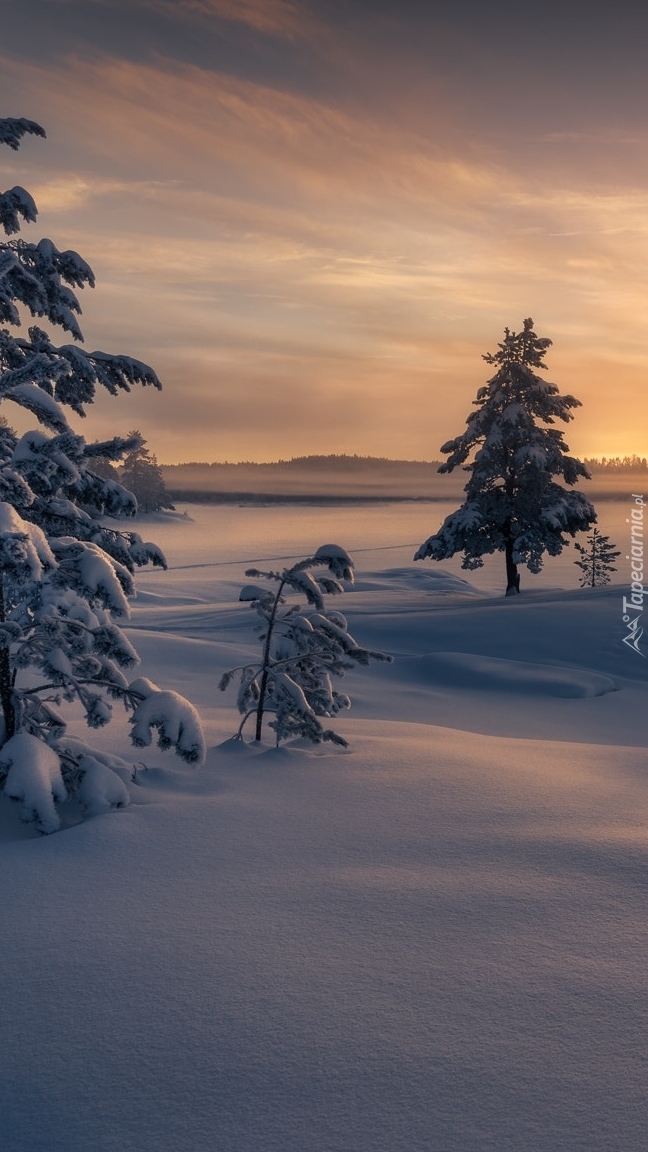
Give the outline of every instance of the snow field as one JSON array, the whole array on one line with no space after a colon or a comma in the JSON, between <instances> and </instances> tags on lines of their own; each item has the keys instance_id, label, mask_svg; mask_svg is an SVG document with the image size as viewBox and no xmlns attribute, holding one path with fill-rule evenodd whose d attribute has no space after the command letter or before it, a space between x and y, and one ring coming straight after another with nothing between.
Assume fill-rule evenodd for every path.
<instances>
[{"instance_id":1,"label":"snow field","mask_svg":"<svg viewBox=\"0 0 648 1152\"><path fill-rule=\"evenodd\" d=\"M641 1149L645 1132L646 918L645 752L480 736L432 726L359 721L348 755L287 749L256 754L236 746L216 749L203 771L141 773L142 804L43 840L4 844L5 924L12 927L11 965L5 967L3 1126L8 1149L249 1149L499 1149Z\"/></svg>"},{"instance_id":2,"label":"snow field","mask_svg":"<svg viewBox=\"0 0 648 1152\"><path fill-rule=\"evenodd\" d=\"M152 765L138 772L131 807L39 839L19 822L9 800L0 807L0 852L4 882L1 1128L7 1152L250 1152L596 1152L644 1150L647 1113L645 1086L648 812L644 660L621 645L620 587L593 592L532 590L513 602L482 595L439 567L358 568L357 590L330 602L343 610L359 643L395 653L394 665L366 668L339 681L354 705L335 725L352 744L346 752L295 745L260 750L227 741L238 725L232 693L217 693L219 674L255 651L252 611L236 600L243 569L181 569L142 575L129 637L142 656L141 675L189 696L204 716L209 746L207 764L198 771L155 752L129 750L125 722L97 733L107 751ZM185 530L185 554L199 527L206 556L205 520ZM352 543L324 526L318 543L336 537L353 553Z\"/></svg>"}]
</instances>

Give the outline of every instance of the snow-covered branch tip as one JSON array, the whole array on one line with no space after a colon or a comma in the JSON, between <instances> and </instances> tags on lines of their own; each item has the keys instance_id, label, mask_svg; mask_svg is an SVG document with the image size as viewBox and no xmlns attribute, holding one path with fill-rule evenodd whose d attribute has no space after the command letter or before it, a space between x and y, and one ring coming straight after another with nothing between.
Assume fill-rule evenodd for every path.
<instances>
[{"instance_id":1,"label":"snow-covered branch tip","mask_svg":"<svg viewBox=\"0 0 648 1152\"><path fill-rule=\"evenodd\" d=\"M153 730L157 730L157 744L163 750L173 749L180 758L190 764L198 766L204 764L206 753L205 741L199 716L193 705L175 691L162 690L146 678L140 678L128 685L130 694L139 700L130 719L132 743L137 747L150 747Z\"/></svg>"},{"instance_id":2,"label":"snow-covered branch tip","mask_svg":"<svg viewBox=\"0 0 648 1152\"><path fill-rule=\"evenodd\" d=\"M332 679L358 665L368 665L371 660L391 662L391 656L360 647L349 632L346 618L338 611L324 611L324 596L344 592L343 583L353 584L353 563L345 550L337 545L324 545L308 558L280 571L246 570L246 576L265 579L279 586L273 589L254 584L243 586L239 599L250 604L263 621L262 650L259 660L229 671L222 676L219 686L225 692L236 673L240 673L237 706L242 718L236 737L241 738L247 720L255 716L255 741L261 741L264 716L270 715L269 727L274 730L276 743L294 736L300 736L314 743L328 742L346 747L347 741L333 730L323 726L320 718L333 716L350 706L349 697L334 690ZM307 605L285 599L291 594L303 597ZM311 570L325 567L324 575Z\"/></svg>"},{"instance_id":3,"label":"snow-covered branch tip","mask_svg":"<svg viewBox=\"0 0 648 1152\"><path fill-rule=\"evenodd\" d=\"M30 134L45 138L46 133L42 126L35 122L25 118L0 118L0 142L7 145L14 150L18 149L22 140L25 135Z\"/></svg>"}]
</instances>

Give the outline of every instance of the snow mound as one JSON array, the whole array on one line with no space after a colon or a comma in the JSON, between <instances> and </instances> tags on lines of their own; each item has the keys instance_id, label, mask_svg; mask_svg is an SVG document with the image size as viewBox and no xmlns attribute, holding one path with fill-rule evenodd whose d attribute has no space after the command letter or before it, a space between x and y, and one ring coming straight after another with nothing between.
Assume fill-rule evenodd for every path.
<instances>
[{"instance_id":1,"label":"snow mound","mask_svg":"<svg viewBox=\"0 0 648 1152\"><path fill-rule=\"evenodd\" d=\"M104 758L89 753L84 756L79 765L83 775L79 791L80 800L87 815L94 816L102 814L112 809L125 807L130 804L130 796L126 785L109 764L103 762Z\"/></svg>"},{"instance_id":2,"label":"snow mound","mask_svg":"<svg viewBox=\"0 0 648 1152\"><path fill-rule=\"evenodd\" d=\"M139 605L152 605L156 607L162 607L166 609L173 605L199 605L205 603L204 598L196 595L186 594L180 591L164 594L148 590L138 589L136 595L131 599Z\"/></svg>"},{"instance_id":3,"label":"snow mound","mask_svg":"<svg viewBox=\"0 0 648 1152\"><path fill-rule=\"evenodd\" d=\"M484 593L464 579L446 570L408 567L396 567L378 572L365 572L355 581L355 591L372 591L390 589L404 589L426 592L437 595L458 595L483 596Z\"/></svg>"},{"instance_id":4,"label":"snow mound","mask_svg":"<svg viewBox=\"0 0 648 1152\"><path fill-rule=\"evenodd\" d=\"M455 652L438 652L415 657L406 657L398 660L396 667L401 676L431 686L500 691L519 694L571 698L582 698L600 696L618 690L613 678L582 668L544 664Z\"/></svg>"},{"instance_id":5,"label":"snow mound","mask_svg":"<svg viewBox=\"0 0 648 1152\"><path fill-rule=\"evenodd\" d=\"M240 602L250 602L262 599L268 596L269 590L258 585L246 584L241 589L238 598Z\"/></svg>"},{"instance_id":6,"label":"snow mound","mask_svg":"<svg viewBox=\"0 0 648 1152\"><path fill-rule=\"evenodd\" d=\"M54 800L64 801L67 797L65 786L61 775L59 758L55 751L38 738L26 732L20 732L7 741L2 750L2 766L8 769L4 790L5 794L13 799L22 801L21 818L25 822L35 821L38 830L44 833L55 832L59 826L59 818L55 808Z\"/></svg>"}]
</instances>

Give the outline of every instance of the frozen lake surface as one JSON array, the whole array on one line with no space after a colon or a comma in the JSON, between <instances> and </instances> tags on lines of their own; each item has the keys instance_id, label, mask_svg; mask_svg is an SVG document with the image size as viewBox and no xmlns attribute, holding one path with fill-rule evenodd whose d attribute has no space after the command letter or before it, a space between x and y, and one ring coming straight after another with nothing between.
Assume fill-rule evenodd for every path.
<instances>
[{"instance_id":1,"label":"frozen lake surface","mask_svg":"<svg viewBox=\"0 0 648 1152\"><path fill-rule=\"evenodd\" d=\"M162 546L170 566L216 566L227 570L227 578L237 579L246 564L283 560L295 560L312 553L322 543L335 542L343 545L354 559L358 573L408 565L417 570L432 569L459 574L483 591L501 592L505 562L501 554L485 558L484 568L469 573L462 570L460 557L440 564L429 560L413 562L414 552L425 539L438 529L444 518L458 507L456 502L402 503L334 505L273 504L258 506L178 504L178 511L185 510L192 521L188 524L181 519L141 518L150 524L150 535ZM559 557L546 559L542 572L535 577L522 567L522 586L526 589L556 587L577 588L580 571L573 562L579 556L571 543ZM631 501L601 501L598 507L599 527L622 551L628 539L627 519ZM618 579L623 579L623 555L619 562Z\"/></svg>"}]
</instances>

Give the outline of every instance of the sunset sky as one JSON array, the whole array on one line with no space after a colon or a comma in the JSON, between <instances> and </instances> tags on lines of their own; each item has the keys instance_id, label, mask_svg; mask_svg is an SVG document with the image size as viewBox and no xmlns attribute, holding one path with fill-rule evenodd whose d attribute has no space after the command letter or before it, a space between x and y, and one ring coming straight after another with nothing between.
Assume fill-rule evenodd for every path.
<instances>
[{"instance_id":1,"label":"sunset sky","mask_svg":"<svg viewBox=\"0 0 648 1152\"><path fill-rule=\"evenodd\" d=\"M370 0L3 0L0 46L0 114L34 118L47 129L47 141L28 138L17 153L2 149L0 183L28 187L39 205L39 221L22 234L79 250L96 271L97 288L83 294L85 347L129 353L154 365L165 389L100 400L82 428L89 439L139 427L160 461L270 459L315 453L357 453L413 459L437 459L441 442L461 432L476 391L489 373L480 355L495 348L505 325L517 329L531 315L539 334L553 338L548 377L584 403L566 433L577 455L648 453L648 10L637 3L507 3Z\"/></svg>"}]
</instances>

